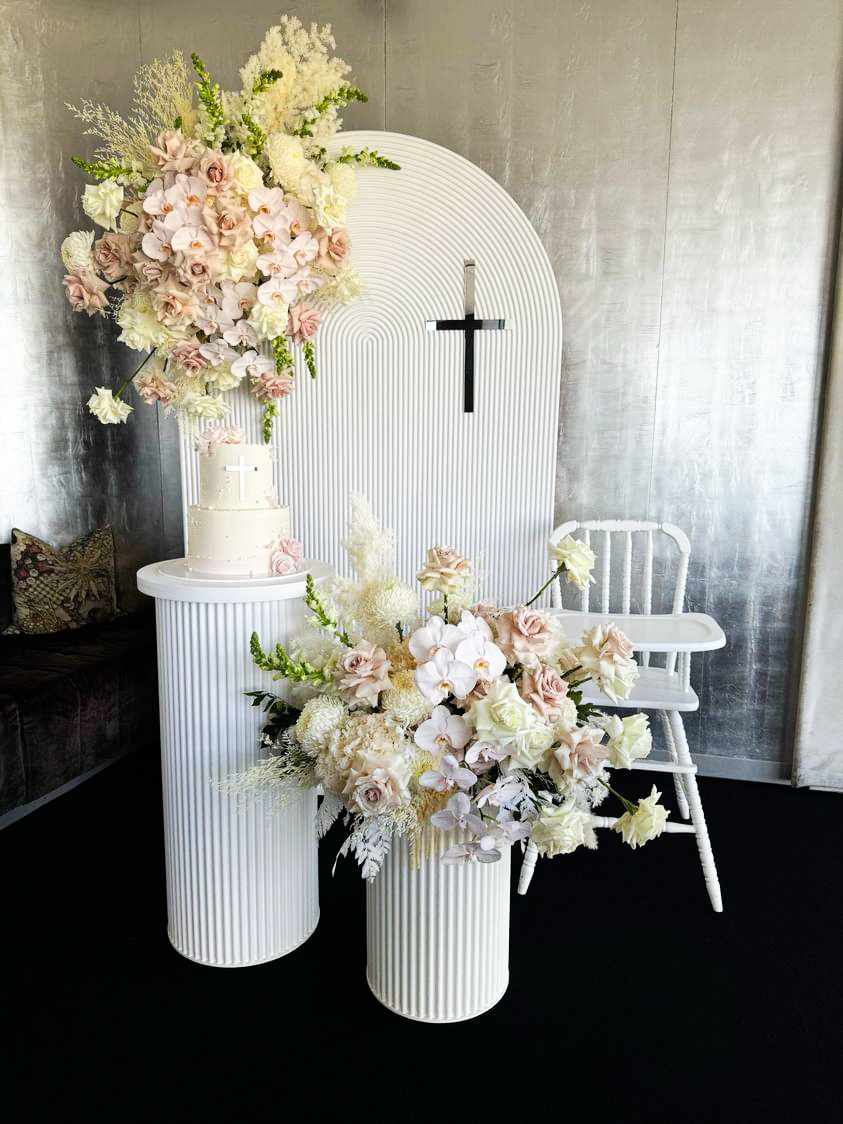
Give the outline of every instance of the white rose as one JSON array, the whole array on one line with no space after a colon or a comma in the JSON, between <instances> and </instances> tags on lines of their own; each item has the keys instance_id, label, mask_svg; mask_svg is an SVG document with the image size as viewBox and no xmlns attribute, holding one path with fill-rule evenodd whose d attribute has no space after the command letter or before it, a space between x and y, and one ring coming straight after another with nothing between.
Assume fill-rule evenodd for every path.
<instances>
[{"instance_id":1,"label":"white rose","mask_svg":"<svg viewBox=\"0 0 843 1124\"><path fill-rule=\"evenodd\" d=\"M286 305L272 308L257 302L251 309L248 320L260 340L271 340L286 333L288 319L288 309Z\"/></svg>"},{"instance_id":2,"label":"white rose","mask_svg":"<svg viewBox=\"0 0 843 1124\"><path fill-rule=\"evenodd\" d=\"M227 159L230 176L236 186L244 195L251 191L264 186L262 171L255 161L247 155L238 150L228 155Z\"/></svg>"},{"instance_id":3,"label":"white rose","mask_svg":"<svg viewBox=\"0 0 843 1124\"><path fill-rule=\"evenodd\" d=\"M94 231L76 231L68 235L62 243L60 253L63 264L69 273L80 273L84 270L94 271L94 266L92 258L92 248L94 236Z\"/></svg>"},{"instance_id":4,"label":"white rose","mask_svg":"<svg viewBox=\"0 0 843 1124\"><path fill-rule=\"evenodd\" d=\"M252 280L257 270L257 259L259 255L259 251L253 240L249 238L241 247L227 252L224 256L223 276L236 282L243 280Z\"/></svg>"},{"instance_id":5,"label":"white rose","mask_svg":"<svg viewBox=\"0 0 843 1124\"><path fill-rule=\"evenodd\" d=\"M566 535L559 543L549 543L549 558L559 566L564 566L567 581L573 583L581 590L585 590L590 582L595 581L591 572L595 564L596 555L585 543L575 539L570 535Z\"/></svg>"},{"instance_id":6,"label":"white rose","mask_svg":"<svg viewBox=\"0 0 843 1124\"><path fill-rule=\"evenodd\" d=\"M594 850L597 846L596 833L592 825L590 813L578 807L572 799L562 804L544 808L532 828L531 838L541 856L552 857L561 854L571 854L581 845Z\"/></svg>"},{"instance_id":7,"label":"white rose","mask_svg":"<svg viewBox=\"0 0 843 1124\"><path fill-rule=\"evenodd\" d=\"M652 747L652 737L647 716L640 712L621 719L618 715L608 716L602 724L609 737L608 745L609 761L615 768L631 768L634 761L648 757Z\"/></svg>"},{"instance_id":8,"label":"white rose","mask_svg":"<svg viewBox=\"0 0 843 1124\"><path fill-rule=\"evenodd\" d=\"M346 217L346 200L336 190L329 175L314 167L310 167L302 176L296 193L302 201L312 208L319 225L328 233L337 228L345 225Z\"/></svg>"},{"instance_id":9,"label":"white rose","mask_svg":"<svg viewBox=\"0 0 843 1124\"><path fill-rule=\"evenodd\" d=\"M100 387L96 387L87 404L90 412L96 416L102 424L114 424L125 423L133 408L119 398L115 398L111 389Z\"/></svg>"},{"instance_id":10,"label":"white rose","mask_svg":"<svg viewBox=\"0 0 843 1124\"><path fill-rule=\"evenodd\" d=\"M93 221L107 229L111 230L116 228L115 223L124 199L123 188L113 180L106 180L97 185L87 185L82 198L82 206L84 211Z\"/></svg>"},{"instance_id":11,"label":"white rose","mask_svg":"<svg viewBox=\"0 0 843 1124\"><path fill-rule=\"evenodd\" d=\"M326 748L334 732L338 729L343 718L347 715L347 710L341 700L335 696L317 696L306 703L295 726L295 736L299 743L309 752L319 752Z\"/></svg>"},{"instance_id":12,"label":"white rose","mask_svg":"<svg viewBox=\"0 0 843 1124\"><path fill-rule=\"evenodd\" d=\"M612 828L621 834L625 842L634 849L659 836L664 830L670 812L658 803L660 792L653 786L649 797L639 800L634 812L627 812L616 821Z\"/></svg>"},{"instance_id":13,"label":"white rose","mask_svg":"<svg viewBox=\"0 0 843 1124\"><path fill-rule=\"evenodd\" d=\"M357 178L355 170L349 163L336 163L329 166L328 173L335 191L344 199L348 201L355 197L357 189Z\"/></svg>"},{"instance_id":14,"label":"white rose","mask_svg":"<svg viewBox=\"0 0 843 1124\"><path fill-rule=\"evenodd\" d=\"M478 740L508 747L514 752L523 753L529 761L540 758L551 743L552 737L550 730L541 720L532 706L521 697L513 683L507 679L501 678L492 683L484 697L473 702L467 716L475 729ZM526 759L524 765L529 767Z\"/></svg>"},{"instance_id":15,"label":"white rose","mask_svg":"<svg viewBox=\"0 0 843 1124\"><path fill-rule=\"evenodd\" d=\"M275 182L287 191L296 192L302 177L309 165L300 139L281 133L273 133L268 139L266 146L267 155Z\"/></svg>"}]
</instances>

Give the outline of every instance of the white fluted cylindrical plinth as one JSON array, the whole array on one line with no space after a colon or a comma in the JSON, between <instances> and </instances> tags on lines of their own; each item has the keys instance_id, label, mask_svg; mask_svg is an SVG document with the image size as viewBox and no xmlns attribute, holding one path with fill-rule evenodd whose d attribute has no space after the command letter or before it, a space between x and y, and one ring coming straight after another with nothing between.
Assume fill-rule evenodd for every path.
<instances>
[{"instance_id":1,"label":"white fluted cylindrical plinth","mask_svg":"<svg viewBox=\"0 0 843 1124\"><path fill-rule=\"evenodd\" d=\"M255 630L266 645L285 640L301 626L305 580L209 581L180 574L178 561L148 565L138 573L138 588L156 599L159 686L169 939L177 951L192 960L217 967L248 966L281 957L303 943L313 931L319 918L315 795L309 791L281 811L270 813L258 803L243 806L219 791L216 782L253 764L261 754L257 737L263 714L244 697L243 691L271 685L270 677L255 668L249 652L249 636ZM310 566L317 577L325 568Z\"/></svg>"},{"instance_id":2,"label":"white fluted cylindrical plinth","mask_svg":"<svg viewBox=\"0 0 843 1124\"><path fill-rule=\"evenodd\" d=\"M478 1016L499 1002L508 985L510 873L510 848L506 848L499 863L444 864L438 857L427 858L415 869L411 868L409 847L405 839L396 839L379 875L367 885L367 979L374 996L389 1009L407 1018L433 1023L462 1021Z\"/></svg>"}]
</instances>

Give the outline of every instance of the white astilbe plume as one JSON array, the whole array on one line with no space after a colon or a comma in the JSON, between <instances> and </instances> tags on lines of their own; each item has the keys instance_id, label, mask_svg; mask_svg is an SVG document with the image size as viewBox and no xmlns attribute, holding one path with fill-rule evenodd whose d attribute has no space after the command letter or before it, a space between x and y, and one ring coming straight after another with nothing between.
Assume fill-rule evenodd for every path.
<instances>
[{"instance_id":1,"label":"white astilbe plume","mask_svg":"<svg viewBox=\"0 0 843 1124\"><path fill-rule=\"evenodd\" d=\"M382 527L376 518L366 497L355 493L351 498L351 516L347 536L343 543L356 577L362 583L383 580L394 575L395 567L395 552L394 531Z\"/></svg>"}]
</instances>

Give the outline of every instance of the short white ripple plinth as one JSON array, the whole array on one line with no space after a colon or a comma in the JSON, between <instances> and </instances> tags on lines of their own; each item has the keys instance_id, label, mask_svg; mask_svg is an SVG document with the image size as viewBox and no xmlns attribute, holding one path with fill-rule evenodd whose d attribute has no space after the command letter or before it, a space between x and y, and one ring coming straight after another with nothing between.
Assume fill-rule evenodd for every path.
<instances>
[{"instance_id":1,"label":"short white ripple plinth","mask_svg":"<svg viewBox=\"0 0 843 1124\"><path fill-rule=\"evenodd\" d=\"M367 981L377 1000L396 1013L410 1019L428 1022L457 1022L478 1016L499 1002L508 985L510 875L510 849L506 848L499 863L443 864L437 856L426 860L416 870L411 869L408 842L396 839L380 873L367 887Z\"/></svg>"}]
</instances>

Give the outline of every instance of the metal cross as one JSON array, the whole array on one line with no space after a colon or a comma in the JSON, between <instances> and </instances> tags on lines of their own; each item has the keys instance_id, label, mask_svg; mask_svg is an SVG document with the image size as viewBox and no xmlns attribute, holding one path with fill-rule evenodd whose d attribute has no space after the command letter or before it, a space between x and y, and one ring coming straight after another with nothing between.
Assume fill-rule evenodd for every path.
<instances>
[{"instance_id":1,"label":"metal cross","mask_svg":"<svg viewBox=\"0 0 843 1124\"><path fill-rule=\"evenodd\" d=\"M464 413L474 413L474 334L479 331L505 329L505 319L476 319L475 314L475 262L469 259L464 261L464 318L456 320L426 320L427 331L463 331L465 340L464 351Z\"/></svg>"},{"instance_id":2,"label":"metal cross","mask_svg":"<svg viewBox=\"0 0 843 1124\"><path fill-rule=\"evenodd\" d=\"M246 498L245 493L245 473L252 471L258 471L258 465L254 464L248 464L243 456L239 456L237 465L229 464L224 466L225 472L235 472L239 474L239 498L240 502L244 502Z\"/></svg>"}]
</instances>

